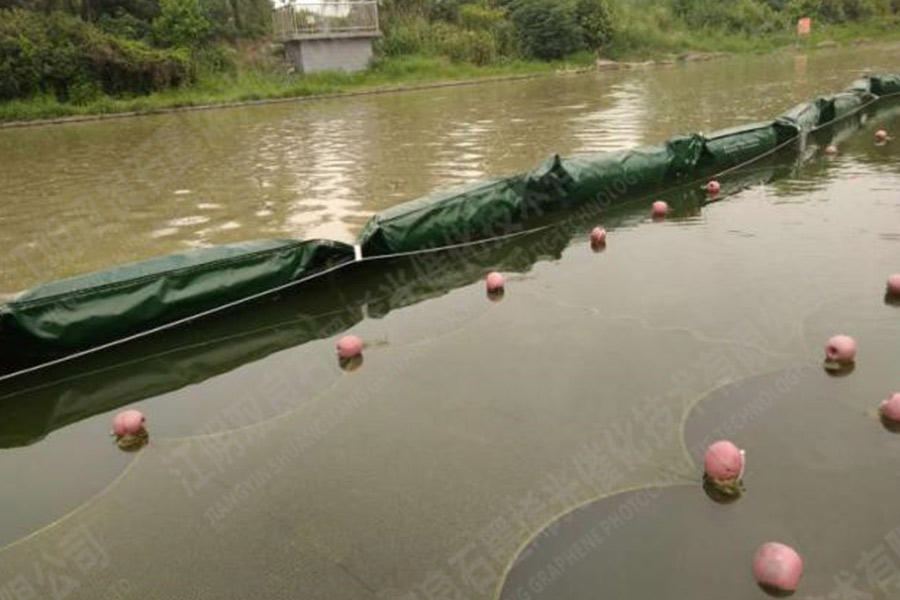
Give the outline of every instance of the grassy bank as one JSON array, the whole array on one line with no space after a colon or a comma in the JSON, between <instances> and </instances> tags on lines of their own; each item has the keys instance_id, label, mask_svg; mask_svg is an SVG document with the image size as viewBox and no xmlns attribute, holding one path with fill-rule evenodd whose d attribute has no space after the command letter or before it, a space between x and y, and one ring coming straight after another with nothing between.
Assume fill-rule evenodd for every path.
<instances>
[{"instance_id":1,"label":"grassy bank","mask_svg":"<svg viewBox=\"0 0 900 600\"><path fill-rule=\"evenodd\" d=\"M292 74L270 61L256 61L240 64L234 73L206 75L190 86L129 98L103 96L84 103L60 102L50 95L0 103L0 122L30 121L75 116L126 113L148 113L173 108L365 91L386 88L414 86L446 81L459 81L490 77L538 74L591 67L595 58L591 53L582 52L552 62L517 60L482 66L451 61L445 57L413 55L387 58L380 61L370 70L356 74L326 73L303 76ZM665 33L659 28L638 21L624 25L616 42L606 53L612 59L623 61L675 58L679 53L696 52L760 53L797 46L797 38L788 32L757 36L728 35L717 31L672 31ZM825 40L847 45L861 41L900 41L900 27L895 20L876 23L837 25L818 29L802 46L812 49Z\"/></svg>"},{"instance_id":2,"label":"grassy bank","mask_svg":"<svg viewBox=\"0 0 900 600\"><path fill-rule=\"evenodd\" d=\"M820 44L833 42L839 45L851 45L861 42L883 42L900 41L900 22L894 18L864 23L847 23L835 25L816 25L813 34L800 41L793 31L779 31L758 35L739 35L716 29L689 30L676 28L668 29L665 23L660 23L652 18L638 19L633 16L622 28L617 38L606 54L617 60L655 59L668 54L690 51L703 52L749 53L764 53L786 48L816 49Z\"/></svg>"},{"instance_id":3,"label":"grassy bank","mask_svg":"<svg viewBox=\"0 0 900 600\"><path fill-rule=\"evenodd\" d=\"M453 62L444 57L420 56L416 55L384 59L367 71L352 74L331 72L301 76L271 68L238 67L236 74L217 74L202 76L196 85L132 98L113 98L106 96L83 104L62 103L50 96L0 103L0 122L24 121L88 115L124 113L146 113L173 108L225 104L270 99L289 98L364 91L402 86L413 86L446 81L460 81L491 77L537 74L590 67L595 59L588 53L579 53L563 61L545 62L524 60L484 66Z\"/></svg>"}]
</instances>

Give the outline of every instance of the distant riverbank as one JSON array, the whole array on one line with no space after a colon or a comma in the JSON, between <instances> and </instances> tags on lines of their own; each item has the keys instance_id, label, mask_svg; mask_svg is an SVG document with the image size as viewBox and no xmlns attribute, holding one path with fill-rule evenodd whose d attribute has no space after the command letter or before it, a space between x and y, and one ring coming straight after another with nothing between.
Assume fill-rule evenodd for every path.
<instances>
[{"instance_id":1,"label":"distant riverbank","mask_svg":"<svg viewBox=\"0 0 900 600\"><path fill-rule=\"evenodd\" d=\"M812 51L826 47L900 41L900 28L877 23L841 25L821 28L800 44L793 34L787 33L753 37L731 36L719 33L689 35L683 32L674 32L671 39L655 41L644 46L621 50L610 59L598 60L589 52L576 53L563 60L549 62L520 60L485 66L453 62L443 57L413 55L383 59L367 71L353 74L339 73L322 73L304 76L281 69L239 68L235 74L209 76L190 86L132 98L117 98L106 96L81 104L61 102L50 96L0 103L0 128L152 114L182 110L194 110L311 98L326 98L369 93L379 93L589 70L631 68L709 59L731 53L761 53L781 50Z\"/></svg>"}]
</instances>

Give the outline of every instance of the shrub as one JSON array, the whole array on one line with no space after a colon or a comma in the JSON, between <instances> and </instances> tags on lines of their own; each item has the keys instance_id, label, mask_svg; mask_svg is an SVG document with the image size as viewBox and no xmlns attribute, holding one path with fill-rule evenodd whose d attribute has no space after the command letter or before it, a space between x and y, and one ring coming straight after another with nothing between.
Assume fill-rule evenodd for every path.
<instances>
[{"instance_id":1,"label":"shrub","mask_svg":"<svg viewBox=\"0 0 900 600\"><path fill-rule=\"evenodd\" d=\"M498 59L498 50L496 42L491 33L484 31L476 31L454 28L446 32L438 44L438 52L447 56L455 62L466 62L481 65L491 64Z\"/></svg>"},{"instance_id":2,"label":"shrub","mask_svg":"<svg viewBox=\"0 0 900 600\"><path fill-rule=\"evenodd\" d=\"M78 105L86 105L96 100L102 95L103 91L97 82L84 79L79 79L69 86L69 99L70 103Z\"/></svg>"},{"instance_id":3,"label":"shrub","mask_svg":"<svg viewBox=\"0 0 900 600\"><path fill-rule=\"evenodd\" d=\"M192 60L195 68L200 74L221 73L235 74L237 72L236 57L237 52L231 46L215 45L211 45L195 50L192 55ZM257 68L260 65L252 65ZM283 56L283 48L281 54Z\"/></svg>"},{"instance_id":4,"label":"shrub","mask_svg":"<svg viewBox=\"0 0 900 600\"><path fill-rule=\"evenodd\" d=\"M506 12L502 9L488 7L476 4L464 4L460 6L458 19L460 26L468 30L488 33L492 39L491 44L498 56L511 57L519 54L519 46L516 31L513 25L506 17ZM481 44L486 48L486 38L482 35Z\"/></svg>"},{"instance_id":5,"label":"shrub","mask_svg":"<svg viewBox=\"0 0 900 600\"><path fill-rule=\"evenodd\" d=\"M211 29L210 23L205 16L199 0L160 0L160 15L152 22L157 42L161 45L171 47L197 47L207 40Z\"/></svg>"},{"instance_id":6,"label":"shrub","mask_svg":"<svg viewBox=\"0 0 900 600\"><path fill-rule=\"evenodd\" d=\"M577 0L575 6L576 19L583 32L585 44L588 49L598 51L611 43L614 33L614 16L607 0Z\"/></svg>"},{"instance_id":7,"label":"shrub","mask_svg":"<svg viewBox=\"0 0 900 600\"><path fill-rule=\"evenodd\" d=\"M149 22L139 19L131 14L122 10L118 10L114 15L103 15L96 23L97 27L108 34L129 39L146 41L152 38L153 31Z\"/></svg>"},{"instance_id":8,"label":"shrub","mask_svg":"<svg viewBox=\"0 0 900 600\"><path fill-rule=\"evenodd\" d=\"M437 20L454 23L459 22L459 15L461 7L472 1L470 0L434 0L431 4L428 13L428 17L433 20Z\"/></svg>"},{"instance_id":9,"label":"shrub","mask_svg":"<svg viewBox=\"0 0 900 600\"><path fill-rule=\"evenodd\" d=\"M377 50L380 55L389 56L396 56L426 53L426 42L430 28L429 23L423 18L417 17L391 22L386 22L384 26L384 37L377 42Z\"/></svg>"},{"instance_id":10,"label":"shrub","mask_svg":"<svg viewBox=\"0 0 900 600\"><path fill-rule=\"evenodd\" d=\"M493 31L502 27L505 22L503 10L488 7L477 4L464 4L459 7L457 22L465 29L476 30Z\"/></svg>"},{"instance_id":11,"label":"shrub","mask_svg":"<svg viewBox=\"0 0 900 600\"><path fill-rule=\"evenodd\" d=\"M55 12L48 15L21 10L0 11L0 99L7 100L51 93L59 100L85 102L101 91L110 94L126 94L145 93L180 85L191 80L195 74L187 52L155 49L141 42L114 37L92 25L60 12Z\"/></svg>"},{"instance_id":12,"label":"shrub","mask_svg":"<svg viewBox=\"0 0 900 600\"><path fill-rule=\"evenodd\" d=\"M511 17L524 50L529 56L545 60L558 59L583 48L584 32L578 23L574 6L568 2L557 0L522 0L512 4Z\"/></svg>"}]
</instances>

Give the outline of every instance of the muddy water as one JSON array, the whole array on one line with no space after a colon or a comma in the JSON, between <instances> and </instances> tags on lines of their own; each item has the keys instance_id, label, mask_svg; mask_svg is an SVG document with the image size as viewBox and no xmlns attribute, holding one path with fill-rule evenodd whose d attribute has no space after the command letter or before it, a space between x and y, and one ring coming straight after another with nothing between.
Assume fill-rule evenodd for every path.
<instances>
[{"instance_id":1,"label":"muddy water","mask_svg":"<svg viewBox=\"0 0 900 600\"><path fill-rule=\"evenodd\" d=\"M859 555L890 544L900 513L883 499L900 491L889 465L900 439L884 430L873 410L880 398L899 386L898 308L882 299L885 276L900 269L900 145L873 146L872 128L900 131L900 117L882 113L841 143L838 157L828 160L814 147L788 172L760 167L746 175L757 183L708 207L685 201L666 223L645 219L649 200L551 232L457 254L353 269L266 304L0 389L0 477L7 483L0 496L0 595L70 585L67 597L485 599L497 597L603 597L604 581L612 597L651 598L673 588L695 597L762 597L742 568L760 534L809 548L809 594L828 595L836 572L844 569L866 585ZM671 134L768 118L800 99L841 88L866 68L900 71L896 46L789 55L598 75L580 75L363 98L3 132L2 290L8 294L45 279L189 247L255 237L320 235L350 240L370 213L441 186L530 167L549 153L613 149L660 141ZM714 505L701 491L695 448L711 435L735 436L751 457L746 494L736 505ZM544 560L531 572L521 571L546 547L566 550L584 515L611 528L605 551L591 551L551 579ZM133 403L150 415L151 444L133 456L118 452L106 436L112 409ZM857 370L842 379L829 378L817 366L825 338L839 331L857 336L861 349ZM338 369L332 351L335 335L350 328L368 341L364 364L351 375ZM509 273L507 295L498 304L487 301L479 280L490 267ZM611 229L607 250L594 254L582 236L597 221ZM704 560L727 584L705 587ZM560 547L533 537L552 523ZM772 398L758 412L742 412L768 389ZM628 520L616 511L633 498ZM865 591L887 598L874 581Z\"/></svg>"}]
</instances>

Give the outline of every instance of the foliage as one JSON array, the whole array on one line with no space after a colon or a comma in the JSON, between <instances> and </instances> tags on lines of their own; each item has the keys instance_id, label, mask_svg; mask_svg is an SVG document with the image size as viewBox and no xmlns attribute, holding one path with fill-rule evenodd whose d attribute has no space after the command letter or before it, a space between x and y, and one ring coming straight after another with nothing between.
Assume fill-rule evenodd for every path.
<instances>
[{"instance_id":1,"label":"foliage","mask_svg":"<svg viewBox=\"0 0 900 600\"><path fill-rule=\"evenodd\" d=\"M132 14L122 9L118 9L112 14L104 14L97 20L97 27L108 34L133 40L148 41L152 39L153 31L151 23L147 21L139 19Z\"/></svg>"},{"instance_id":2,"label":"foliage","mask_svg":"<svg viewBox=\"0 0 900 600\"><path fill-rule=\"evenodd\" d=\"M545 60L559 59L584 47L583 41L584 33L577 21L575 7L572 3L558 0L520 0L512 5L511 17L525 53L534 58Z\"/></svg>"},{"instance_id":3,"label":"foliage","mask_svg":"<svg viewBox=\"0 0 900 600\"><path fill-rule=\"evenodd\" d=\"M496 62L499 55L497 42L490 32L482 30L471 30L456 28L446 28L436 40L437 54L444 55L456 62L466 62L478 65L487 65Z\"/></svg>"},{"instance_id":4,"label":"foliage","mask_svg":"<svg viewBox=\"0 0 900 600\"><path fill-rule=\"evenodd\" d=\"M195 48L200 46L207 40L211 27L198 0L160 0L160 14L153 22L153 28L156 40L161 46L174 47Z\"/></svg>"},{"instance_id":5,"label":"foliage","mask_svg":"<svg viewBox=\"0 0 900 600\"><path fill-rule=\"evenodd\" d=\"M60 12L54 12L48 16L25 10L0 10L0 99L5 100L48 93L65 102L73 95L81 101L95 96L101 91L109 94L146 93L171 87L190 81L193 75L189 57L182 53L151 48L140 42L115 37L89 24Z\"/></svg>"},{"instance_id":6,"label":"foliage","mask_svg":"<svg viewBox=\"0 0 900 600\"><path fill-rule=\"evenodd\" d=\"M575 14L577 22L582 30L585 43L588 48L597 51L608 45L613 39L615 32L615 18L610 3L606 0L577 0L575 6Z\"/></svg>"},{"instance_id":7,"label":"foliage","mask_svg":"<svg viewBox=\"0 0 900 600\"><path fill-rule=\"evenodd\" d=\"M849 39L896 36L900 29L900 0L551 0L378 0L383 36L376 44L378 75L400 78L426 79L425 64L442 74L502 70L524 58L550 60L564 58L586 64L592 54L615 58L648 57L692 51L757 51L796 42L794 28L798 17L814 18L812 42L844 35ZM247 40L266 36L270 32L272 0L0 0L0 102L14 106L8 114L16 114L30 101L40 114L116 110L124 105L138 110L144 101L134 95L171 95L195 97L182 88L191 83L200 95L205 81L240 83L240 98L292 95L300 90L331 89L327 86L302 87L313 79L288 74L283 64L250 48ZM267 76L256 79L245 74L262 72ZM281 78L276 86L268 76ZM15 99L27 99L25 104L11 102Z\"/></svg>"}]
</instances>

